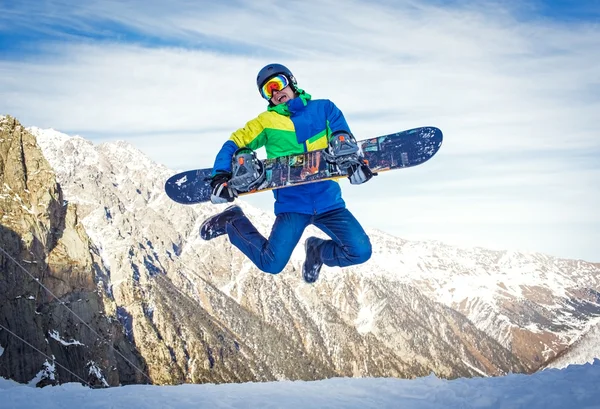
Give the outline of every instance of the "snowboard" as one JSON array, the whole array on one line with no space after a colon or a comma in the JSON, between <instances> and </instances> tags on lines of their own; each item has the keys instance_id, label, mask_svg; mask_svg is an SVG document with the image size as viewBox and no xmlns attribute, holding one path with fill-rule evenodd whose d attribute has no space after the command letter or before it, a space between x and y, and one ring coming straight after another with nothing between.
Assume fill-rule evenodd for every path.
<instances>
[{"instance_id":1,"label":"snowboard","mask_svg":"<svg viewBox=\"0 0 600 409\"><path fill-rule=\"evenodd\" d=\"M421 127L391 134L358 141L358 144L369 167L375 173L416 166L425 162L435 155L441 147L443 136L440 129L433 127ZM347 177L347 174L339 170L337 166L326 161L321 151L311 151L306 153L262 160L266 175L264 182L254 190L247 192L239 192L239 196L275 189L284 188L297 185ZM210 201L211 191L210 180L212 172L212 168L185 171L172 176L166 181L165 191L169 198L180 204L195 204Z\"/></svg>"}]
</instances>

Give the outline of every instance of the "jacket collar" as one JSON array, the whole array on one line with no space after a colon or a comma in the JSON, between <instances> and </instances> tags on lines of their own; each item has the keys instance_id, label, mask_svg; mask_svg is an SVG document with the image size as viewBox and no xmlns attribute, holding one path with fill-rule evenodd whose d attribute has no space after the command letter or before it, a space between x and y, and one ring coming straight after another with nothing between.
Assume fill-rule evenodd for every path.
<instances>
[{"instance_id":1,"label":"jacket collar","mask_svg":"<svg viewBox=\"0 0 600 409\"><path fill-rule=\"evenodd\" d=\"M269 111L274 111L281 115L290 116L302 110L307 105L309 100L311 100L311 95L307 93L301 89L297 89L298 97L291 100L286 103L273 106L270 105L267 109Z\"/></svg>"}]
</instances>

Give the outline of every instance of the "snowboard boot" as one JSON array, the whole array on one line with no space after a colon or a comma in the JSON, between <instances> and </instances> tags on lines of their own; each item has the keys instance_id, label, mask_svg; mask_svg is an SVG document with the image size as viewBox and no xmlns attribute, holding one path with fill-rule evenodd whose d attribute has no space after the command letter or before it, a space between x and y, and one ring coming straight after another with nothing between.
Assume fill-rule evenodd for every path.
<instances>
[{"instance_id":1,"label":"snowboard boot","mask_svg":"<svg viewBox=\"0 0 600 409\"><path fill-rule=\"evenodd\" d=\"M322 267L323 263L321 256L319 245L324 241L316 237L310 237L306 239L305 244L306 257L303 266L303 279L308 283L314 283L318 279L321 267Z\"/></svg>"},{"instance_id":2,"label":"snowboard boot","mask_svg":"<svg viewBox=\"0 0 600 409\"><path fill-rule=\"evenodd\" d=\"M203 222L200 228L200 237L205 240L210 240L219 236L226 234L226 226L234 220L245 215L242 210L238 205L233 205L228 207L222 212L215 215L209 218Z\"/></svg>"}]
</instances>

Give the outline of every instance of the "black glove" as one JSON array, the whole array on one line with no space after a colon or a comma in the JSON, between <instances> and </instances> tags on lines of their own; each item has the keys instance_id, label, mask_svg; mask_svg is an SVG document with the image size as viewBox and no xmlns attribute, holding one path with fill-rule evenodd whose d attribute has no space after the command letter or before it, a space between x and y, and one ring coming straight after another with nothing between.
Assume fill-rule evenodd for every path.
<instances>
[{"instance_id":1,"label":"black glove","mask_svg":"<svg viewBox=\"0 0 600 409\"><path fill-rule=\"evenodd\" d=\"M373 173L365 162L361 160L361 163L354 164L349 167L347 171L348 173L348 178L350 181L350 183L356 185L364 183L371 179L372 177L377 175L377 173Z\"/></svg>"},{"instance_id":2,"label":"black glove","mask_svg":"<svg viewBox=\"0 0 600 409\"><path fill-rule=\"evenodd\" d=\"M221 204L229 202L233 202L238 195L236 190L228 185L228 183L231 177L231 173L218 173L212 177L210 184L212 188L211 199L212 204Z\"/></svg>"}]
</instances>

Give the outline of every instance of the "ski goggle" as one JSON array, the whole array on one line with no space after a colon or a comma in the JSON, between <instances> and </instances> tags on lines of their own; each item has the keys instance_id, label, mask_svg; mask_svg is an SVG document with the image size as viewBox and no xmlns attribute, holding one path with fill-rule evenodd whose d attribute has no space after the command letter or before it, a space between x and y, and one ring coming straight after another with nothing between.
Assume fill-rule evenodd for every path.
<instances>
[{"instance_id":1,"label":"ski goggle","mask_svg":"<svg viewBox=\"0 0 600 409\"><path fill-rule=\"evenodd\" d=\"M269 101L272 98L275 91L280 91L289 85L289 80L285 75L279 74L269 79L261 88L261 93L262 97Z\"/></svg>"}]
</instances>

